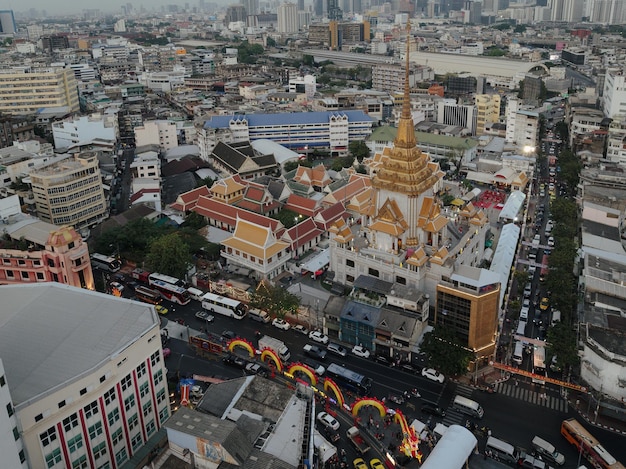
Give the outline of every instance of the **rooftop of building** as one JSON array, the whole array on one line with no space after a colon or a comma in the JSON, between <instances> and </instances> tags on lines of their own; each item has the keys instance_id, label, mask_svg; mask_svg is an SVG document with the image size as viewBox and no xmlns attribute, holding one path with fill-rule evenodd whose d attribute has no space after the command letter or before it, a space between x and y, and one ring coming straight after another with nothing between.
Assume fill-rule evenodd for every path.
<instances>
[{"instance_id":1,"label":"rooftop of building","mask_svg":"<svg viewBox=\"0 0 626 469\"><path fill-rule=\"evenodd\" d=\"M0 228L5 232L14 240L24 239L38 246L45 246L49 237L51 232L58 230L58 226L42 221L37 218L22 213L18 213L5 218L0 221Z\"/></svg>"},{"instance_id":2,"label":"rooftop of building","mask_svg":"<svg viewBox=\"0 0 626 469\"><path fill-rule=\"evenodd\" d=\"M605 350L611 352L612 357L610 359L626 358L626 323L624 318L620 318L622 321L613 321L613 327L598 327L591 325L587 325L587 339L597 343L601 347ZM616 322L622 322L621 327L615 329Z\"/></svg>"},{"instance_id":3,"label":"rooftop of building","mask_svg":"<svg viewBox=\"0 0 626 469\"><path fill-rule=\"evenodd\" d=\"M205 122L204 128L228 128L231 121L238 121L247 120L249 127L265 126L306 125L328 123L331 116L346 116L350 122L360 121L361 122L373 122L373 119L362 111L351 110L351 111L302 112L284 113L269 114L265 113L259 114L248 114L221 116L214 116Z\"/></svg>"},{"instance_id":4,"label":"rooftop of building","mask_svg":"<svg viewBox=\"0 0 626 469\"><path fill-rule=\"evenodd\" d=\"M432 133L416 131L415 134L418 144L424 144L457 148L469 149L475 147L477 144L476 140L469 138L435 134ZM376 141L391 142L395 140L397 133L397 128L390 126L381 126L376 128L368 138L368 140L376 142Z\"/></svg>"},{"instance_id":5,"label":"rooftop of building","mask_svg":"<svg viewBox=\"0 0 626 469\"><path fill-rule=\"evenodd\" d=\"M2 358L13 401L18 406L79 378L83 374L92 373L127 348L137 339L159 325L159 319L153 307L147 304L57 283L43 283L34 285L0 285L0 330L0 358Z\"/></svg>"}]
</instances>

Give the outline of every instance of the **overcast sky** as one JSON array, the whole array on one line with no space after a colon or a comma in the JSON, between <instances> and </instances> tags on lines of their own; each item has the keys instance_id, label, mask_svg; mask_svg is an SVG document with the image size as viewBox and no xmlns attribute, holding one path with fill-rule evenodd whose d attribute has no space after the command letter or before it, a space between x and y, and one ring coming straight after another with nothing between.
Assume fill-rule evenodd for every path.
<instances>
[{"instance_id":1,"label":"overcast sky","mask_svg":"<svg viewBox=\"0 0 626 469\"><path fill-rule=\"evenodd\" d=\"M110 0L4 0L0 0L0 10L5 9L11 9L18 13L26 12L32 8L39 10L45 10L49 16L53 16L63 14L73 14L80 15L84 9L98 9L105 13L119 13L122 5L129 3L138 11L142 5L149 11L154 10L161 11L161 6L168 4L178 5L180 8L184 8L185 4L189 4L190 8L198 6L199 0L142 0L138 1ZM220 4L239 3L238 0L227 1L225 0L205 0L205 4L215 3Z\"/></svg>"}]
</instances>

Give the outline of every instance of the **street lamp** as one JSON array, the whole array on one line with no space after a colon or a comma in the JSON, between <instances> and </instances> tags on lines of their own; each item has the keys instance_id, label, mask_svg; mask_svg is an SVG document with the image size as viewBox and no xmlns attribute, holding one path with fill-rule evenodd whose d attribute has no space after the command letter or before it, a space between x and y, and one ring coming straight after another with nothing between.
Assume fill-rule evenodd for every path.
<instances>
[{"instance_id":1,"label":"street lamp","mask_svg":"<svg viewBox=\"0 0 626 469\"><path fill-rule=\"evenodd\" d=\"M298 244L297 246L298 238L298 225L299 221L302 217L302 215L297 215L299 216L294 217L295 226L296 230L296 237L294 241L294 249L295 253L294 258L297 259L298 257Z\"/></svg>"}]
</instances>

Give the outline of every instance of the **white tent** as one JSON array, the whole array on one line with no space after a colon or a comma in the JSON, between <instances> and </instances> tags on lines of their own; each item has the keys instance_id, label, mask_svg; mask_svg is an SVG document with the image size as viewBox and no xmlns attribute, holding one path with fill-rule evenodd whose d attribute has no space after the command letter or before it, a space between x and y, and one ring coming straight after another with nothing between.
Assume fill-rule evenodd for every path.
<instances>
[{"instance_id":1,"label":"white tent","mask_svg":"<svg viewBox=\"0 0 626 469\"><path fill-rule=\"evenodd\" d=\"M526 196L523 192L519 191L513 191L505 202L504 206L501 211L499 216L499 220L507 220L511 221L515 220L518 216L525 200Z\"/></svg>"},{"instance_id":2,"label":"white tent","mask_svg":"<svg viewBox=\"0 0 626 469\"><path fill-rule=\"evenodd\" d=\"M335 455L337 454L337 448L330 443L316 430L314 432L313 439L314 445L318 453L319 458L324 464Z\"/></svg>"},{"instance_id":3,"label":"white tent","mask_svg":"<svg viewBox=\"0 0 626 469\"><path fill-rule=\"evenodd\" d=\"M460 469L464 468L468 459L473 452L477 444L477 438L467 429L458 425L451 425L445 432L422 466L422 469L439 469L443 468L450 469Z\"/></svg>"},{"instance_id":4,"label":"white tent","mask_svg":"<svg viewBox=\"0 0 626 469\"><path fill-rule=\"evenodd\" d=\"M489 270L499 275L501 284L500 293L500 304L501 306L504 296L513 264L516 250L521 231L519 226L513 223L510 223L503 226L493 257Z\"/></svg>"}]
</instances>

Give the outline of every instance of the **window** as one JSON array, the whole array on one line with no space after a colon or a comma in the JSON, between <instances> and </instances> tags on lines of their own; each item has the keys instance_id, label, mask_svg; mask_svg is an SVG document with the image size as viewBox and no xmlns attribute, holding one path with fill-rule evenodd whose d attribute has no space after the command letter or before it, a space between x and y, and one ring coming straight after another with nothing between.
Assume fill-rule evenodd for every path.
<instances>
[{"instance_id":1,"label":"window","mask_svg":"<svg viewBox=\"0 0 626 469\"><path fill-rule=\"evenodd\" d=\"M26 459L24 450L21 450L19 453L20 463L24 463ZM60 449L59 451L59 457L60 455Z\"/></svg>"},{"instance_id":2,"label":"window","mask_svg":"<svg viewBox=\"0 0 626 469\"><path fill-rule=\"evenodd\" d=\"M111 436L113 444L114 445L118 444L119 442L123 441L123 432L121 428L117 430L111 435Z\"/></svg>"},{"instance_id":3,"label":"window","mask_svg":"<svg viewBox=\"0 0 626 469\"><path fill-rule=\"evenodd\" d=\"M127 453L125 448L123 448L118 452L117 452L115 456L117 464L119 465L120 464L128 459Z\"/></svg>"},{"instance_id":4,"label":"window","mask_svg":"<svg viewBox=\"0 0 626 469\"><path fill-rule=\"evenodd\" d=\"M122 379L121 384L122 390L124 391L128 389L131 385L131 376L130 374L128 375Z\"/></svg>"},{"instance_id":5,"label":"window","mask_svg":"<svg viewBox=\"0 0 626 469\"><path fill-rule=\"evenodd\" d=\"M36 275L36 279L39 280L45 280L45 277L43 273L41 272L37 272Z\"/></svg>"},{"instance_id":6,"label":"window","mask_svg":"<svg viewBox=\"0 0 626 469\"><path fill-rule=\"evenodd\" d=\"M14 427L13 429L13 433L15 441L17 441L20 437L19 431L17 427Z\"/></svg>"},{"instance_id":7,"label":"window","mask_svg":"<svg viewBox=\"0 0 626 469\"><path fill-rule=\"evenodd\" d=\"M157 403L161 404L160 403L165 399L165 391L166 390L162 389L157 392Z\"/></svg>"},{"instance_id":8,"label":"window","mask_svg":"<svg viewBox=\"0 0 626 469\"><path fill-rule=\"evenodd\" d=\"M98 405L97 401L93 401L93 402L84 407L85 414L85 418L89 418L94 415L98 414L99 410L98 409Z\"/></svg>"},{"instance_id":9,"label":"window","mask_svg":"<svg viewBox=\"0 0 626 469\"><path fill-rule=\"evenodd\" d=\"M137 374L138 378L140 378L144 375L146 374L146 363L141 363L137 368Z\"/></svg>"},{"instance_id":10,"label":"window","mask_svg":"<svg viewBox=\"0 0 626 469\"><path fill-rule=\"evenodd\" d=\"M6 382L5 377L3 374L1 377L0 375L0 387L1 387L5 386Z\"/></svg>"},{"instance_id":11,"label":"window","mask_svg":"<svg viewBox=\"0 0 626 469\"><path fill-rule=\"evenodd\" d=\"M74 428L78 425L78 418L77 413L75 413L62 420L64 421L63 422L64 430L67 432Z\"/></svg>"},{"instance_id":12,"label":"window","mask_svg":"<svg viewBox=\"0 0 626 469\"><path fill-rule=\"evenodd\" d=\"M368 274L374 277L378 278L379 276L380 275L378 270L377 269L369 268L368 270Z\"/></svg>"},{"instance_id":13,"label":"window","mask_svg":"<svg viewBox=\"0 0 626 469\"><path fill-rule=\"evenodd\" d=\"M349 267L353 267L355 266L355 262L354 261L350 259L346 259L346 265Z\"/></svg>"},{"instance_id":14,"label":"window","mask_svg":"<svg viewBox=\"0 0 626 469\"><path fill-rule=\"evenodd\" d=\"M41 442L44 447L48 446L49 444L57 439L57 436L55 427L50 427L48 430L40 434L40 438Z\"/></svg>"},{"instance_id":15,"label":"window","mask_svg":"<svg viewBox=\"0 0 626 469\"><path fill-rule=\"evenodd\" d=\"M58 403L58 408L60 409L66 405L66 401L64 400Z\"/></svg>"},{"instance_id":16,"label":"window","mask_svg":"<svg viewBox=\"0 0 626 469\"><path fill-rule=\"evenodd\" d=\"M160 383L163 379L163 374L161 369L154 374L154 381L155 385Z\"/></svg>"},{"instance_id":17,"label":"window","mask_svg":"<svg viewBox=\"0 0 626 469\"><path fill-rule=\"evenodd\" d=\"M150 412L151 414L152 408L152 404L151 402L147 402L143 407L143 413L144 417L147 417Z\"/></svg>"},{"instance_id":18,"label":"window","mask_svg":"<svg viewBox=\"0 0 626 469\"><path fill-rule=\"evenodd\" d=\"M41 413L35 416L35 422L38 422L42 420L43 419L43 415Z\"/></svg>"},{"instance_id":19,"label":"window","mask_svg":"<svg viewBox=\"0 0 626 469\"><path fill-rule=\"evenodd\" d=\"M104 397L105 405L108 405L116 400L116 397L115 388L112 388L104 394Z\"/></svg>"},{"instance_id":20,"label":"window","mask_svg":"<svg viewBox=\"0 0 626 469\"><path fill-rule=\"evenodd\" d=\"M406 278L404 277L396 276L396 283L400 284L401 285L406 285Z\"/></svg>"},{"instance_id":21,"label":"window","mask_svg":"<svg viewBox=\"0 0 626 469\"><path fill-rule=\"evenodd\" d=\"M150 437L156 430L155 424L154 420L151 420L151 421L147 423L146 428L148 437Z\"/></svg>"},{"instance_id":22,"label":"window","mask_svg":"<svg viewBox=\"0 0 626 469\"><path fill-rule=\"evenodd\" d=\"M143 383L140 387L140 395L142 398L146 396L149 392L149 383Z\"/></svg>"},{"instance_id":23,"label":"window","mask_svg":"<svg viewBox=\"0 0 626 469\"><path fill-rule=\"evenodd\" d=\"M80 435L68 440L68 443L67 443L70 453L72 453L83 447L83 442L82 435Z\"/></svg>"},{"instance_id":24,"label":"window","mask_svg":"<svg viewBox=\"0 0 626 469\"><path fill-rule=\"evenodd\" d=\"M80 393L81 396L87 393L87 388L82 388L79 393Z\"/></svg>"},{"instance_id":25,"label":"window","mask_svg":"<svg viewBox=\"0 0 626 469\"><path fill-rule=\"evenodd\" d=\"M143 442L141 433L136 434L131 440L131 445L134 452Z\"/></svg>"},{"instance_id":26,"label":"window","mask_svg":"<svg viewBox=\"0 0 626 469\"><path fill-rule=\"evenodd\" d=\"M106 450L106 444L107 443L103 442L94 447L93 449L93 453L96 460L100 458L101 457L106 456L107 451Z\"/></svg>"},{"instance_id":27,"label":"window","mask_svg":"<svg viewBox=\"0 0 626 469\"><path fill-rule=\"evenodd\" d=\"M168 408L166 407L159 412L159 417L162 422L167 419L169 415Z\"/></svg>"},{"instance_id":28,"label":"window","mask_svg":"<svg viewBox=\"0 0 626 469\"><path fill-rule=\"evenodd\" d=\"M99 383L103 383L106 379L106 375L102 375L104 376L101 376L99 381L101 382Z\"/></svg>"},{"instance_id":29,"label":"window","mask_svg":"<svg viewBox=\"0 0 626 469\"><path fill-rule=\"evenodd\" d=\"M138 422L138 418L137 414L133 414L128 420L129 431L130 429L131 431L137 426Z\"/></svg>"},{"instance_id":30,"label":"window","mask_svg":"<svg viewBox=\"0 0 626 469\"><path fill-rule=\"evenodd\" d=\"M134 395L130 395L130 396L126 398L124 402L125 408L126 411L130 411L131 408L134 407L135 403L135 397Z\"/></svg>"},{"instance_id":31,"label":"window","mask_svg":"<svg viewBox=\"0 0 626 469\"><path fill-rule=\"evenodd\" d=\"M102 434L103 433L102 424L101 422L98 422L88 428L89 435L90 439L94 439L97 436Z\"/></svg>"},{"instance_id":32,"label":"window","mask_svg":"<svg viewBox=\"0 0 626 469\"><path fill-rule=\"evenodd\" d=\"M62 458L61 456L61 452L60 448L58 448L53 451L45 456L46 464L48 468L51 468L57 464L61 462ZM20 457L23 452L24 451L20 452Z\"/></svg>"},{"instance_id":33,"label":"window","mask_svg":"<svg viewBox=\"0 0 626 469\"><path fill-rule=\"evenodd\" d=\"M87 469L88 467L87 457L88 456L84 455L72 462L72 469Z\"/></svg>"},{"instance_id":34,"label":"window","mask_svg":"<svg viewBox=\"0 0 626 469\"><path fill-rule=\"evenodd\" d=\"M108 415L108 421L110 426L111 426L120 419L120 416L119 409L115 408Z\"/></svg>"},{"instance_id":35,"label":"window","mask_svg":"<svg viewBox=\"0 0 626 469\"><path fill-rule=\"evenodd\" d=\"M10 279L14 278L14 272L11 270L6 270L6 274L7 278L12 278Z\"/></svg>"},{"instance_id":36,"label":"window","mask_svg":"<svg viewBox=\"0 0 626 469\"><path fill-rule=\"evenodd\" d=\"M153 353L150 358L151 362L152 367L156 366L157 362L158 364L160 360L160 354L158 350L157 352Z\"/></svg>"}]
</instances>

